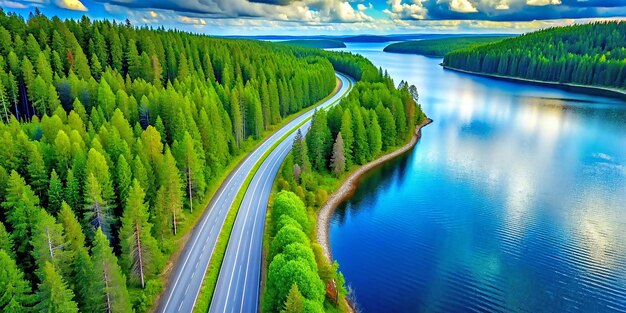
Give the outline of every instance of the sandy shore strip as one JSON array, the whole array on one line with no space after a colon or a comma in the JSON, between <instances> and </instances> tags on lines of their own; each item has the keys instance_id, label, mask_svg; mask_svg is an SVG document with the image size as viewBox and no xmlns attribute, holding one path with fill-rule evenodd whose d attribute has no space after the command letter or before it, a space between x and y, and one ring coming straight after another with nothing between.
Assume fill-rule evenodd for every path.
<instances>
[{"instance_id":1,"label":"sandy shore strip","mask_svg":"<svg viewBox=\"0 0 626 313\"><path fill-rule=\"evenodd\" d=\"M399 156L412 149L421 137L421 129L432 122L428 117L423 123L417 126L414 134L410 141L405 145L362 166L348 176L343 183L328 199L326 203L322 206L318 212L317 227L316 231L319 244L323 247L324 254L331 263L332 261L332 256L329 241L328 230L331 217L336 207L343 201L352 195L361 177L368 172L390 160Z\"/></svg>"},{"instance_id":2,"label":"sandy shore strip","mask_svg":"<svg viewBox=\"0 0 626 313\"><path fill-rule=\"evenodd\" d=\"M468 74L492 78L521 83L536 85L554 87L563 90L597 96L602 96L626 100L626 90L614 88L589 85L583 85L571 83L566 83L547 81L536 80L517 77L486 73L470 71L447 66L440 64L444 69L458 72Z\"/></svg>"}]
</instances>

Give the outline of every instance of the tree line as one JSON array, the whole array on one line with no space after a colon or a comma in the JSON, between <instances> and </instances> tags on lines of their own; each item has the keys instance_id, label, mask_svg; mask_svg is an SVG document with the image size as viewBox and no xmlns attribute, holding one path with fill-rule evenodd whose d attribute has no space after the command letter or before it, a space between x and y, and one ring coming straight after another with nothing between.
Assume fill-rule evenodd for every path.
<instances>
[{"instance_id":1,"label":"tree line","mask_svg":"<svg viewBox=\"0 0 626 313\"><path fill-rule=\"evenodd\" d=\"M176 248L174 240L180 236L180 228L190 223L189 215L198 210L210 186L217 184L234 157L249 150L258 139L286 116L311 105L328 95L336 85L333 64L348 66L356 57L349 54L339 54L329 59L329 53L256 41L219 39L172 30L133 27L129 22L78 20L49 18L36 11L26 19L0 10L0 159L0 285L0 311L116 312L147 311L162 287L159 277L167 258Z\"/></svg>"},{"instance_id":2,"label":"tree line","mask_svg":"<svg viewBox=\"0 0 626 313\"><path fill-rule=\"evenodd\" d=\"M512 37L510 36L467 36L465 37L456 37L442 38L407 41L390 44L384 48L384 52L400 53L413 54L417 54L435 57L443 57L448 53L455 50L473 47L476 46L498 41Z\"/></svg>"},{"instance_id":3,"label":"tree line","mask_svg":"<svg viewBox=\"0 0 626 313\"><path fill-rule=\"evenodd\" d=\"M451 52L444 57L443 65L450 67L477 72L510 76L536 80L602 86L626 89L626 23L621 21L612 22L596 22L588 24L550 28L494 43Z\"/></svg>"},{"instance_id":4,"label":"tree line","mask_svg":"<svg viewBox=\"0 0 626 313\"><path fill-rule=\"evenodd\" d=\"M426 118L418 103L418 94L416 88L402 81L396 89L392 79L381 69L377 69L364 57L346 54L345 58L355 60L350 63L334 63L335 67L344 66L344 70L359 78L352 91L337 105L327 111L319 110L313 115L310 128L305 138L298 130L289 154L282 165L276 181L278 192L275 196L268 216L266 236L269 247L267 255L267 280L263 300L263 312L303 312L348 311L344 300L347 294L343 276L338 270L338 264L328 262L315 238L316 209L327 201L329 192L334 191L341 179L350 171L405 143L413 135L416 126Z\"/></svg>"}]
</instances>

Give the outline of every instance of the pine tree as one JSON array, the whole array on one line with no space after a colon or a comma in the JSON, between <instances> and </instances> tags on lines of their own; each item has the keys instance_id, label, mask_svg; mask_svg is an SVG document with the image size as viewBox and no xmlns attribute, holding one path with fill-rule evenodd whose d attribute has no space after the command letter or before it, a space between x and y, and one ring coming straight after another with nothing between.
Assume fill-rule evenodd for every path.
<instances>
[{"instance_id":1,"label":"pine tree","mask_svg":"<svg viewBox=\"0 0 626 313\"><path fill-rule=\"evenodd\" d=\"M145 288L145 281L156 275L160 269L160 265L162 257L157 242L152 236L150 231L152 226L148 221L148 208L144 201L145 194L142 189L138 181L134 180L126 202L122 219L122 225L119 235L121 242L122 257L121 263L125 271L130 278L140 282L140 287Z\"/></svg>"},{"instance_id":2,"label":"pine tree","mask_svg":"<svg viewBox=\"0 0 626 313\"><path fill-rule=\"evenodd\" d=\"M84 216L86 224L91 226L93 231L99 229L108 236L112 235L110 227L111 219L108 204L103 198L101 186L93 173L90 173L85 184L85 216Z\"/></svg>"},{"instance_id":3,"label":"pine tree","mask_svg":"<svg viewBox=\"0 0 626 313\"><path fill-rule=\"evenodd\" d=\"M130 166L126 160L124 155L120 154L118 161L116 164L115 175L115 188L117 195L118 203L118 207L122 208L128 196L128 192L130 188L132 177L132 171Z\"/></svg>"},{"instance_id":4,"label":"pine tree","mask_svg":"<svg viewBox=\"0 0 626 313\"><path fill-rule=\"evenodd\" d=\"M55 170L53 169L50 177L48 191L48 202L47 211L51 214L55 214L59 211L61 207L61 203L63 202L63 187L62 183Z\"/></svg>"},{"instance_id":5,"label":"pine tree","mask_svg":"<svg viewBox=\"0 0 626 313\"><path fill-rule=\"evenodd\" d=\"M368 142L367 133L362 116L359 109L355 108L352 113L353 120L354 140L354 147L353 151L354 159L355 163L361 165L366 163L370 158L370 151Z\"/></svg>"},{"instance_id":6,"label":"pine tree","mask_svg":"<svg viewBox=\"0 0 626 313\"><path fill-rule=\"evenodd\" d=\"M126 285L126 280L118 264L117 259L109 245L109 241L103 232L98 228L95 234L94 241L94 245L92 249L92 255L94 270L93 284L92 288L97 291L98 298L94 300L98 302L98 310L102 310L108 312L131 312L132 310Z\"/></svg>"},{"instance_id":7,"label":"pine tree","mask_svg":"<svg viewBox=\"0 0 626 313\"><path fill-rule=\"evenodd\" d=\"M78 178L75 177L73 170L69 169L66 180L66 184L64 192L64 198L67 202L70 207L78 210L82 210L83 206L83 200L80 183L79 184Z\"/></svg>"},{"instance_id":8,"label":"pine tree","mask_svg":"<svg viewBox=\"0 0 626 313\"><path fill-rule=\"evenodd\" d=\"M91 55L91 72L93 76L96 80L100 79L100 78L102 74L102 66L96 54L95 53Z\"/></svg>"},{"instance_id":9,"label":"pine tree","mask_svg":"<svg viewBox=\"0 0 626 313\"><path fill-rule=\"evenodd\" d=\"M372 158L378 155L382 148L382 140L381 129L379 125L376 113L372 111L370 124L367 130L368 134L368 142L370 150L370 154Z\"/></svg>"},{"instance_id":10,"label":"pine tree","mask_svg":"<svg viewBox=\"0 0 626 313\"><path fill-rule=\"evenodd\" d=\"M44 195L45 191L49 186L47 169L46 168L42 153L40 152L39 145L35 143L31 143L28 147L28 163L27 167L28 179L34 190L36 194L40 196Z\"/></svg>"},{"instance_id":11,"label":"pine tree","mask_svg":"<svg viewBox=\"0 0 626 313\"><path fill-rule=\"evenodd\" d=\"M31 289L22 272L17 266L15 262L4 250L0 249L0 285L2 288L0 291L0 311L5 312L14 312L18 313L31 311L30 306L32 303Z\"/></svg>"},{"instance_id":12,"label":"pine tree","mask_svg":"<svg viewBox=\"0 0 626 313\"><path fill-rule=\"evenodd\" d=\"M353 157L353 146L354 140L352 119L351 110L345 110L342 116L342 120L340 130L344 144L344 154L346 161L346 168L350 168L353 163L354 158Z\"/></svg>"},{"instance_id":13,"label":"pine tree","mask_svg":"<svg viewBox=\"0 0 626 313\"><path fill-rule=\"evenodd\" d=\"M234 130L234 134L237 146L239 148L244 138L244 125L243 116L241 112L241 105L239 96L236 88L232 93L230 102L232 113L233 126Z\"/></svg>"},{"instance_id":14,"label":"pine tree","mask_svg":"<svg viewBox=\"0 0 626 313\"><path fill-rule=\"evenodd\" d=\"M63 274L69 274L69 263L67 265L68 255L65 250L67 245L63 232L63 228L61 224L56 223L56 219L46 212L41 210L35 226L34 226L32 238L32 253L38 268L41 270L46 262L50 262L58 269L62 269Z\"/></svg>"},{"instance_id":15,"label":"pine tree","mask_svg":"<svg viewBox=\"0 0 626 313\"><path fill-rule=\"evenodd\" d=\"M176 235L178 225L182 218L182 186L178 170L175 160L171 153L169 148L166 148L162 166L160 170L161 186L162 191L158 191L164 195L163 204L164 202L164 210L159 218L164 218L164 221L167 221L174 235Z\"/></svg>"},{"instance_id":16,"label":"pine tree","mask_svg":"<svg viewBox=\"0 0 626 313\"><path fill-rule=\"evenodd\" d=\"M297 284L293 283L291 288L287 296L284 307L284 310L281 311L281 313L300 313L305 312L304 307L304 298L300 292L298 288Z\"/></svg>"},{"instance_id":17,"label":"pine tree","mask_svg":"<svg viewBox=\"0 0 626 313\"><path fill-rule=\"evenodd\" d=\"M23 268L31 268L32 264L32 258L29 253L32 251L31 240L32 234L41 210L38 206L40 202L31 189L19 175L16 171L12 171L8 184L5 203L3 201L2 206L5 210L6 220L11 228L11 238L15 244L15 248L16 254Z\"/></svg>"},{"instance_id":18,"label":"pine tree","mask_svg":"<svg viewBox=\"0 0 626 313\"><path fill-rule=\"evenodd\" d=\"M2 110L0 114L2 114L7 125L9 122L9 109L8 109L10 106L9 99L7 96L6 90L4 84L3 78L5 74L3 70L1 68L0 70L0 105L2 106L1 110Z\"/></svg>"},{"instance_id":19,"label":"pine tree","mask_svg":"<svg viewBox=\"0 0 626 313\"><path fill-rule=\"evenodd\" d=\"M326 165L332 145L332 138L327 124L327 120L325 111L317 111L314 115L311 122L311 127L306 138L307 147L310 161L314 169L318 171L322 171L326 169Z\"/></svg>"},{"instance_id":20,"label":"pine tree","mask_svg":"<svg viewBox=\"0 0 626 313\"><path fill-rule=\"evenodd\" d=\"M197 195L203 196L206 188L206 181L204 175L204 161L202 148L200 144L195 142L189 133L186 131L180 143L175 140L173 147L173 151L176 157L178 165L186 181L186 187L190 210L193 213L193 198Z\"/></svg>"},{"instance_id":21,"label":"pine tree","mask_svg":"<svg viewBox=\"0 0 626 313\"><path fill-rule=\"evenodd\" d=\"M101 190L102 199L109 204L114 203L115 194L111 178L110 173L109 167L105 157L102 153L93 148L91 148L88 153L85 173L88 176L92 174L97 181Z\"/></svg>"},{"instance_id":22,"label":"pine tree","mask_svg":"<svg viewBox=\"0 0 626 313\"><path fill-rule=\"evenodd\" d=\"M37 298L38 302L34 309L39 312L46 312L67 313L78 312L77 304L73 301L74 295L72 291L68 287L66 283L51 263L46 261L41 272L41 282L38 287L37 294Z\"/></svg>"},{"instance_id":23,"label":"pine tree","mask_svg":"<svg viewBox=\"0 0 626 313\"><path fill-rule=\"evenodd\" d=\"M0 222L0 249L5 251L9 256L13 258L14 257L13 246L13 240L11 239L11 235L6 229L6 228L2 222Z\"/></svg>"},{"instance_id":24,"label":"pine tree","mask_svg":"<svg viewBox=\"0 0 626 313\"><path fill-rule=\"evenodd\" d=\"M331 168L333 172L336 176L340 176L344 172L346 168L344 150L344 144L341 132L339 132L333 146L333 149L331 161Z\"/></svg>"},{"instance_id":25,"label":"pine tree","mask_svg":"<svg viewBox=\"0 0 626 313\"><path fill-rule=\"evenodd\" d=\"M98 284L100 277L96 276L95 270L92 260L87 251L86 248L77 249L73 267L72 279L73 285L73 289L75 293L77 302L79 307L82 312L93 312L102 310L101 301L101 291L96 288Z\"/></svg>"}]
</instances>

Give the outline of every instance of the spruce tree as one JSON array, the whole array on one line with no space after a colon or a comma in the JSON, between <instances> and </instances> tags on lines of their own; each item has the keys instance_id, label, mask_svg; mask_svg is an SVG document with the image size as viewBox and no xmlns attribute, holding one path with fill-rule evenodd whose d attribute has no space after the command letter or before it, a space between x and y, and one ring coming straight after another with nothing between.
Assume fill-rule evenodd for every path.
<instances>
[{"instance_id":1,"label":"spruce tree","mask_svg":"<svg viewBox=\"0 0 626 313\"><path fill-rule=\"evenodd\" d=\"M118 265L118 261L109 244L109 241L103 232L98 228L95 234L94 241L94 245L92 249L92 256L94 271L92 288L96 291L97 298L96 298L98 310L102 310L108 312L131 312L132 308L129 297L126 285L126 279Z\"/></svg>"},{"instance_id":2,"label":"spruce tree","mask_svg":"<svg viewBox=\"0 0 626 313\"><path fill-rule=\"evenodd\" d=\"M185 178L186 191L188 198L190 210L193 212L193 198L199 195L201 198L204 194L206 186L206 181L204 175L204 166L205 168L203 153L201 145L193 140L191 135L186 131L181 142L175 141L173 147L173 151L176 158L178 166Z\"/></svg>"},{"instance_id":3,"label":"spruce tree","mask_svg":"<svg viewBox=\"0 0 626 313\"><path fill-rule=\"evenodd\" d=\"M331 168L333 172L336 176L340 176L345 171L346 167L346 162L344 152L344 144L341 132L339 132L335 141L333 145L333 149L331 161Z\"/></svg>"},{"instance_id":4,"label":"spruce tree","mask_svg":"<svg viewBox=\"0 0 626 313\"><path fill-rule=\"evenodd\" d=\"M53 169L50 177L48 191L48 200L47 211L51 214L55 215L60 210L64 195L63 194L63 186L61 181L55 170Z\"/></svg>"},{"instance_id":5,"label":"spruce tree","mask_svg":"<svg viewBox=\"0 0 626 313\"><path fill-rule=\"evenodd\" d=\"M122 253L121 262L123 268L130 279L139 282L141 288L145 288L145 282L159 273L162 256L156 240L151 234L151 229L152 225L148 222L148 206L144 201L145 194L137 180L134 180L126 202L122 219L122 224L119 235Z\"/></svg>"},{"instance_id":6,"label":"spruce tree","mask_svg":"<svg viewBox=\"0 0 626 313\"><path fill-rule=\"evenodd\" d=\"M5 312L14 312L18 313L31 311L30 307L33 301L31 294L30 296L31 289L22 272L17 266L14 260L2 249L0 249L0 286L3 286L0 290L0 311Z\"/></svg>"},{"instance_id":7,"label":"spruce tree","mask_svg":"<svg viewBox=\"0 0 626 313\"><path fill-rule=\"evenodd\" d=\"M34 307L35 311L42 312L69 313L78 312L77 304L73 301L74 295L71 289L69 289L66 283L50 262L46 261L41 270L41 282L38 286L37 294L36 294L38 303Z\"/></svg>"}]
</instances>

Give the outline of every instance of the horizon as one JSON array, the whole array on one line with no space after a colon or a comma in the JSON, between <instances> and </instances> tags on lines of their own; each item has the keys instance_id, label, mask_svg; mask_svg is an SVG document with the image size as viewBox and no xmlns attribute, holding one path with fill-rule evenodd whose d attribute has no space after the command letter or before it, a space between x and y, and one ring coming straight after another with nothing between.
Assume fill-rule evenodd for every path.
<instances>
[{"instance_id":1,"label":"horizon","mask_svg":"<svg viewBox=\"0 0 626 313\"><path fill-rule=\"evenodd\" d=\"M133 26L161 27L214 36L235 37L285 36L301 37L314 36L410 35L427 34L520 34L546 28L599 21L626 20L626 0L397 0L227 0L189 1L117 0L108 1L78 0L37 0L15 1L0 0L0 6L5 12L18 14L26 19L38 8L45 16L57 16L62 19L80 19L83 15L95 20L109 20L124 22L127 18Z\"/></svg>"}]
</instances>

